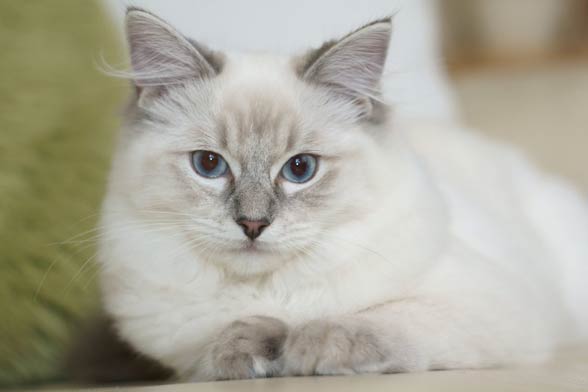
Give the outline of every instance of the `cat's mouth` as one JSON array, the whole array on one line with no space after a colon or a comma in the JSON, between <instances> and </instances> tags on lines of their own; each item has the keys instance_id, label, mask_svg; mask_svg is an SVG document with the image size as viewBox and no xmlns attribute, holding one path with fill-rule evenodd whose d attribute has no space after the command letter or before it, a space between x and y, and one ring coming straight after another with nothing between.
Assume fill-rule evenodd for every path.
<instances>
[{"instance_id":1,"label":"cat's mouth","mask_svg":"<svg viewBox=\"0 0 588 392\"><path fill-rule=\"evenodd\" d=\"M269 243L263 241L255 240L254 241L248 240L243 240L235 246L232 250L233 253L244 255L261 255L268 254L276 252Z\"/></svg>"},{"instance_id":2,"label":"cat's mouth","mask_svg":"<svg viewBox=\"0 0 588 392\"><path fill-rule=\"evenodd\" d=\"M255 241L247 240L248 241L244 241L244 243L240 249L241 252L256 253L262 252L264 251L263 247L259 242Z\"/></svg>"}]
</instances>

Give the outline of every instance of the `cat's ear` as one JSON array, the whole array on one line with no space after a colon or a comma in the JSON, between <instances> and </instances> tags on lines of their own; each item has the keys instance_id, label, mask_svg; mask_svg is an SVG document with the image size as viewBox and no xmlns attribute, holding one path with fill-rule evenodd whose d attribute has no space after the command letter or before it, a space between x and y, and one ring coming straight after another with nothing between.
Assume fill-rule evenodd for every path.
<instances>
[{"instance_id":1,"label":"cat's ear","mask_svg":"<svg viewBox=\"0 0 588 392\"><path fill-rule=\"evenodd\" d=\"M304 57L302 64L298 69L299 75L307 82L314 83L328 87L335 92L351 99L361 105L367 106L363 109L370 111L372 100L377 100L379 93L379 85L384 70L392 28L391 18L385 18L368 24L351 33L339 40L328 42L318 49L312 51Z\"/></svg>"},{"instance_id":2,"label":"cat's ear","mask_svg":"<svg viewBox=\"0 0 588 392\"><path fill-rule=\"evenodd\" d=\"M215 76L222 68L221 56L186 38L168 23L149 12L139 8L132 7L127 9L126 20L126 30L130 53L131 63L133 71L131 76L138 90L147 87L158 87L181 83L188 80L210 78Z\"/></svg>"}]
</instances>

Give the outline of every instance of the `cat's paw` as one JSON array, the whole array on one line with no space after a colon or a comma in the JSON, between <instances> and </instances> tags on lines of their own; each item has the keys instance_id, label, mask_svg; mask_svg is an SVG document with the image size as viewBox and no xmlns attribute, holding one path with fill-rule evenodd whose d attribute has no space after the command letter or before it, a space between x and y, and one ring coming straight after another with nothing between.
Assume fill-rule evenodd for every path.
<instances>
[{"instance_id":1,"label":"cat's paw","mask_svg":"<svg viewBox=\"0 0 588 392\"><path fill-rule=\"evenodd\" d=\"M206 365L210 378L217 380L240 379L262 377L268 377L280 374L282 366L279 360L282 352L282 348L288 333L288 326L280 320L274 318L262 316L254 316L235 321L228 325L216 338L210 348L208 360Z\"/></svg>"},{"instance_id":2,"label":"cat's paw","mask_svg":"<svg viewBox=\"0 0 588 392\"><path fill-rule=\"evenodd\" d=\"M284 345L284 369L282 374L291 376L306 375L333 375L375 372L384 372L387 367L388 350L379 337L370 329L355 323L340 323L323 320L316 320L295 328L289 335Z\"/></svg>"}]
</instances>

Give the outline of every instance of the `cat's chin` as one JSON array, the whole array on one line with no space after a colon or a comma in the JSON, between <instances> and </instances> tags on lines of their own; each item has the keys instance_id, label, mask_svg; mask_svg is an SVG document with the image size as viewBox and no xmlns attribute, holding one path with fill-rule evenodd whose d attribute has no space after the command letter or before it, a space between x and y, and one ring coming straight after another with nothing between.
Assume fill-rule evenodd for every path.
<instances>
[{"instance_id":1,"label":"cat's chin","mask_svg":"<svg viewBox=\"0 0 588 392\"><path fill-rule=\"evenodd\" d=\"M215 252L214 257L209 259L209 261L220 266L224 269L241 276L250 276L269 273L278 269L292 259L294 256L273 247L268 243L248 241L244 241L227 248L220 252Z\"/></svg>"}]
</instances>

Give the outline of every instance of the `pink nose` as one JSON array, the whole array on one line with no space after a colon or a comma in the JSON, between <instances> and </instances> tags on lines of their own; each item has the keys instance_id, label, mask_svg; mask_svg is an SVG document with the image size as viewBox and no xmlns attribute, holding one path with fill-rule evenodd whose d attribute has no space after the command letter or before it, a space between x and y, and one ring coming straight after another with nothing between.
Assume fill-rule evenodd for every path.
<instances>
[{"instance_id":1,"label":"pink nose","mask_svg":"<svg viewBox=\"0 0 588 392\"><path fill-rule=\"evenodd\" d=\"M257 220L250 220L246 218L241 218L236 221L243 229L246 236L253 240L260 236L263 230L270 224L267 219Z\"/></svg>"}]
</instances>

